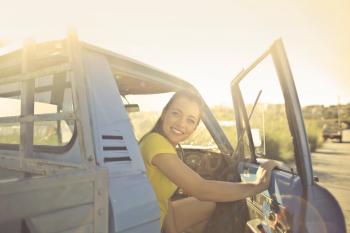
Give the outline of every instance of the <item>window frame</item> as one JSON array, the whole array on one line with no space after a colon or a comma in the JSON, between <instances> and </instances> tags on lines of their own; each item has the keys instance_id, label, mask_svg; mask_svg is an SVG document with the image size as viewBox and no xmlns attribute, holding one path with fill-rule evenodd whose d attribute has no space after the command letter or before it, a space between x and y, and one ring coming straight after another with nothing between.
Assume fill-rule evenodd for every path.
<instances>
[{"instance_id":1,"label":"window frame","mask_svg":"<svg viewBox=\"0 0 350 233\"><path fill-rule=\"evenodd\" d=\"M311 158L305 126L299 100L290 66L284 46L281 39L277 39L272 45L272 46L259 57L246 69L241 71L231 83L231 91L240 87L238 85L241 80L263 60L269 55L271 55L278 79L283 95L285 103L285 109L289 128L291 133L294 150L295 165L296 165L298 174L300 175L303 185L306 186L313 184L313 172L311 162ZM234 97L234 93L232 93L233 99Z\"/></svg>"},{"instance_id":2,"label":"window frame","mask_svg":"<svg viewBox=\"0 0 350 233\"><path fill-rule=\"evenodd\" d=\"M20 115L14 116L9 116L1 117L0 119L8 119L8 121L12 121L14 123L19 123L20 127L19 136L20 140L18 144L2 143L0 141L0 150L20 151L21 137L23 137L23 133L21 129L22 125L21 122L29 122L33 131L33 138L34 136L34 122L54 121L69 120L74 120L74 127L71 138L66 144L62 145L42 145L34 144L34 137L31 145L33 148L32 153L39 153L63 154L70 150L73 146L76 140L77 136L77 127L76 120L74 119L56 119L40 120L41 117L51 116L55 116L59 118L60 113L54 113L34 114L35 94L50 91L51 95L54 88L54 79L59 78L65 78L69 80L64 82L63 91L69 88L72 90L71 80L70 82L69 77L68 71L67 71L48 74L52 77L52 83L48 85L41 86L35 87L35 81L40 78L49 77L48 75L44 76L38 76L29 80L32 81L34 86L32 94L32 101L30 101L33 106L33 114L23 114L22 106L20 110ZM22 98L22 83L27 80L18 80L14 82L4 83L3 84L15 83L19 83L19 90L12 91L5 93L5 97L9 98L17 95L20 102ZM73 111L62 114L64 115L71 114L75 119L74 115L75 110L73 104ZM33 118L27 121L22 120L28 117ZM73 96L71 96L72 104L73 102ZM58 77L63 74L64 77ZM0 124L4 122L0 120ZM3 95L0 96L3 97Z\"/></svg>"}]
</instances>

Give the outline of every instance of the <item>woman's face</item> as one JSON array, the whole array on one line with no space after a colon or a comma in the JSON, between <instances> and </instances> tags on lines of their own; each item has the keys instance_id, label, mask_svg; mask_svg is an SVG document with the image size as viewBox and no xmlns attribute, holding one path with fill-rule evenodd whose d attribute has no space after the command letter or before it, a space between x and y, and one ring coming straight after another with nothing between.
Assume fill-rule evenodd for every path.
<instances>
[{"instance_id":1,"label":"woman's face","mask_svg":"<svg viewBox=\"0 0 350 233\"><path fill-rule=\"evenodd\" d=\"M199 107L197 103L185 97L179 97L174 100L162 117L162 129L165 135L172 144L175 145L182 141L186 140L194 131L196 128L200 119L200 111Z\"/></svg>"}]
</instances>

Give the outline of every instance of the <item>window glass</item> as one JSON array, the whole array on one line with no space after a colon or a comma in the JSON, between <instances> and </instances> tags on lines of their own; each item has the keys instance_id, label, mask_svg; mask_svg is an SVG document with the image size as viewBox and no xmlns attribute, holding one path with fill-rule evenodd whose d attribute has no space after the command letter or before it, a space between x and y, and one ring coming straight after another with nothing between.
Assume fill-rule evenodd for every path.
<instances>
[{"instance_id":1,"label":"window glass","mask_svg":"<svg viewBox=\"0 0 350 233\"><path fill-rule=\"evenodd\" d=\"M230 142L233 146L233 148L235 148L237 144L236 125L235 115L232 106L217 105L210 108L215 118L218 122L224 133Z\"/></svg>"},{"instance_id":2,"label":"window glass","mask_svg":"<svg viewBox=\"0 0 350 233\"><path fill-rule=\"evenodd\" d=\"M130 104L137 104L139 107L139 111L133 112L128 113L133 127L135 136L139 141L145 134L151 130L160 116L163 108L172 95L168 93L164 94L140 95L127 95L123 100L125 105L128 102Z\"/></svg>"},{"instance_id":3,"label":"window glass","mask_svg":"<svg viewBox=\"0 0 350 233\"><path fill-rule=\"evenodd\" d=\"M69 112L73 112L72 96L70 84L68 78L64 73L59 75L53 76L54 75L39 78L35 80L35 93L34 97L35 101L34 106L34 115L60 113ZM64 146L69 143L73 135L74 127L74 121L68 120L60 120L56 121L38 121L34 122L34 145Z\"/></svg>"},{"instance_id":4,"label":"window glass","mask_svg":"<svg viewBox=\"0 0 350 233\"><path fill-rule=\"evenodd\" d=\"M174 93L162 93L164 94L141 95L127 95L124 99L124 104L139 104L140 112L129 112L129 116L132 124L134 128L134 132L137 139L140 140L142 137L144 135L151 130L160 116L163 109L173 94ZM185 145L210 146L218 148L209 132L205 126L201 121L195 132L185 141L180 144Z\"/></svg>"},{"instance_id":5,"label":"window glass","mask_svg":"<svg viewBox=\"0 0 350 233\"><path fill-rule=\"evenodd\" d=\"M294 157L293 138L292 138L288 123L284 99L276 72L271 57L268 57L249 73L239 84L239 88L240 88L247 112L248 116L251 114L250 123L251 131L253 139L256 155L261 157L278 160L283 162L294 168ZM245 144L250 143L247 137L245 137ZM258 97L258 99L258 101L254 108L254 104ZM259 98L259 93L261 93Z\"/></svg>"},{"instance_id":6,"label":"window glass","mask_svg":"<svg viewBox=\"0 0 350 233\"><path fill-rule=\"evenodd\" d=\"M239 146L241 151L240 153L242 153L244 158L248 159L246 160L251 160L252 154L251 148L250 147L250 143L247 131L247 126L242 116L242 120L241 118L243 132L242 134L238 136L238 140L240 141L238 145L236 146ZM253 129L250 131L254 131L254 129ZM248 113L249 115L249 112Z\"/></svg>"},{"instance_id":7,"label":"window glass","mask_svg":"<svg viewBox=\"0 0 350 233\"><path fill-rule=\"evenodd\" d=\"M34 104L34 115L64 113L73 112L73 105L71 88L69 80L65 72L57 75L51 75L35 79ZM33 124L33 145L59 146L63 146L69 143L73 136L75 124L74 120L59 120L57 121L35 121ZM15 117L21 115L21 102L20 98L21 90L21 84L18 82L14 83L4 84L0 85L0 104L1 106L0 117ZM21 125L19 122L9 123L0 123L0 144L20 144L20 129Z\"/></svg>"},{"instance_id":8,"label":"window glass","mask_svg":"<svg viewBox=\"0 0 350 233\"><path fill-rule=\"evenodd\" d=\"M9 123L7 124L0 124L0 144L19 144L20 138L20 128L19 123Z\"/></svg>"},{"instance_id":9,"label":"window glass","mask_svg":"<svg viewBox=\"0 0 350 233\"><path fill-rule=\"evenodd\" d=\"M21 101L19 100L20 94L20 85L17 81L16 83L12 83L4 84L0 85L0 107L1 105L0 117L9 117L20 116ZM0 123L0 144L18 144L20 140L20 126L18 122L13 123Z\"/></svg>"}]
</instances>

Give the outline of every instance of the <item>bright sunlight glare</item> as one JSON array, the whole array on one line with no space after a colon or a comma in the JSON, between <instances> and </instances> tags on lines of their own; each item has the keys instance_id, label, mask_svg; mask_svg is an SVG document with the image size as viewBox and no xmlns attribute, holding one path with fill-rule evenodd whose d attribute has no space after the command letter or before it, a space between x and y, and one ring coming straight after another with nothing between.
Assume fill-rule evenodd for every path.
<instances>
[{"instance_id":1,"label":"bright sunlight glare","mask_svg":"<svg viewBox=\"0 0 350 233\"><path fill-rule=\"evenodd\" d=\"M45 40L60 39L66 36L67 28L71 26L76 28L80 39L141 61L185 79L197 86L209 105L232 105L230 93L230 82L241 69L248 66L277 39L281 37L285 45L302 105L315 104L336 104L338 100L343 103L350 102L350 87L349 83L350 69L348 62L350 58L350 13L350 2L341 0L329 1L279 1L275 0L261 1L203 1L195 0L190 2L181 0L174 2L156 0L146 1L111 1L105 0L97 1L69 0L55 1L40 0L26 1L15 0L4 3L0 21L0 47L19 46L25 38L31 38L39 42Z\"/></svg>"}]
</instances>

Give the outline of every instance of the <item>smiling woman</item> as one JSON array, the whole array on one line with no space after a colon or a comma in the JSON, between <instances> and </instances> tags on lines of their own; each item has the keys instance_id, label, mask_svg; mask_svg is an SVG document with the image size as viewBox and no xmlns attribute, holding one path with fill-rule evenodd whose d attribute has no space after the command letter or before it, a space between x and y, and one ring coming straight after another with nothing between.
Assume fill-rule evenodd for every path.
<instances>
[{"instance_id":1,"label":"smiling woman","mask_svg":"<svg viewBox=\"0 0 350 233\"><path fill-rule=\"evenodd\" d=\"M170 233L184 232L186 230L191 229L197 232L203 232L208 222L216 207L216 202L229 202L242 199L248 196L264 190L269 182L272 168L278 165L273 161L269 161L258 168L256 180L248 183L236 183L216 181L210 181L203 178L189 167L177 156L176 147L181 142L186 140L196 129L199 123L201 117L202 101L200 97L196 92L189 90L182 90L175 93L163 110L161 115L152 130L143 137L140 141L140 149L145 165L148 177L157 197L160 209L160 222L163 232ZM178 187L190 196L179 200L173 200L172 197Z\"/></svg>"}]
</instances>

